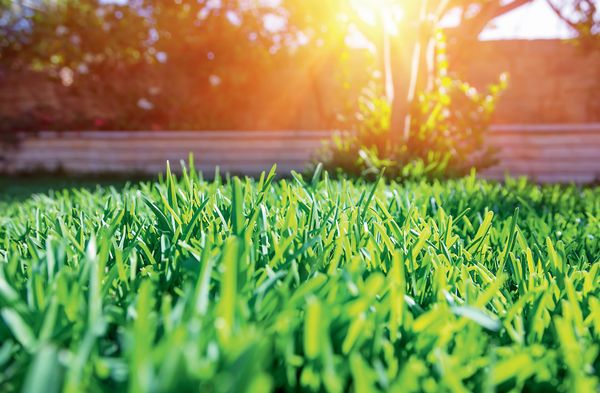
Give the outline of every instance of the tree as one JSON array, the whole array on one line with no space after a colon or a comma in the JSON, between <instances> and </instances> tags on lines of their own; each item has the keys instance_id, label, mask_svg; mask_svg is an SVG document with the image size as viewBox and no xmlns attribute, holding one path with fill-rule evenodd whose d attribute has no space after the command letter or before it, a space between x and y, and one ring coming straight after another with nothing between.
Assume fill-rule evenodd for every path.
<instances>
[{"instance_id":1,"label":"tree","mask_svg":"<svg viewBox=\"0 0 600 393\"><path fill-rule=\"evenodd\" d=\"M460 21L456 27L447 31L448 40L451 44L459 41L463 47L468 47L468 43L476 40L480 33L491 20L515 9L532 0L514 0L510 1L494 0L422 0L418 2L410 2L411 6L404 6L405 17L399 29L400 33L392 46L392 63L396 68L393 73L394 77L394 101L392 107L391 124L392 138L398 140L401 136L405 141L409 138L411 130L411 110L418 91L422 91L431 86L429 79L433 68L434 35L444 17L450 12L458 12Z\"/></svg>"},{"instance_id":2,"label":"tree","mask_svg":"<svg viewBox=\"0 0 600 393\"><path fill-rule=\"evenodd\" d=\"M306 0L300 3L292 0L288 0L281 5L288 12L290 27L309 32L308 35L316 42L325 43L320 46L328 51L342 43L350 27L356 27L376 48L377 62L383 76L387 99L392 103L392 138L398 141L409 138L411 123L411 108L418 92L433 88L432 78L434 67L435 33L439 28L443 19L451 12L458 13L460 22L456 27L446 31L450 45L460 42L462 46L468 47L468 42L475 40L490 20L513 10L532 0L382 0L361 1L366 5L376 10L377 22L375 26L369 24L359 15L360 7L352 6L353 0L331 0L325 3L320 0ZM400 10L403 18L395 20L396 35L385 31L383 20L396 10Z\"/></svg>"},{"instance_id":3,"label":"tree","mask_svg":"<svg viewBox=\"0 0 600 393\"><path fill-rule=\"evenodd\" d=\"M468 48L492 20L531 2L533 0L372 0L368 3L379 10L378 26L370 26L358 15L355 8L349 6L350 1L332 0L327 2L306 0L300 5L290 0L283 5L292 16L290 21L301 29L307 29L314 35L324 31L318 38L328 43L325 47L329 48L336 47L332 40L340 40L340 35L330 34L331 31L347 30L350 25L357 26L364 36L377 47L378 64L385 78L386 94L389 101L393 102L391 120L392 137L396 142L409 138L411 123L411 109L418 92L431 90L433 86L432 76L434 68L435 34L445 17L452 13L459 16L457 26L445 30L448 44L456 58L470 54ZM559 17L564 20L579 33L580 42L597 42L596 38L600 32L600 15L597 10L594 0L546 0ZM396 21L396 35L388 34L382 26L383 15L394 7L401 8L403 15L402 19ZM351 18L339 18L340 13Z\"/></svg>"},{"instance_id":4,"label":"tree","mask_svg":"<svg viewBox=\"0 0 600 393\"><path fill-rule=\"evenodd\" d=\"M0 5L0 61L14 67L32 66L38 69L44 68L59 69L66 67L72 70L92 71L91 68L135 62L144 58L146 50L145 42L148 37L147 20L140 15L135 8L123 5L105 3L99 0L71 1L58 2L52 1L4 1Z\"/></svg>"},{"instance_id":5,"label":"tree","mask_svg":"<svg viewBox=\"0 0 600 393\"><path fill-rule=\"evenodd\" d=\"M199 127L214 128L231 127L234 120L232 112L239 113L255 87L260 84L258 76L268 74L283 57L271 50L277 37L265 28L263 21L265 15L275 16L281 10L242 0L221 1L193 0L170 1L138 0L115 3L102 0L67 0L59 2L48 0L30 0L12 1L0 0L0 61L4 67L42 71L61 78L64 84L81 83L93 91L105 91L97 99L123 102L109 122L120 122L117 126L126 128L171 127L180 128Z\"/></svg>"},{"instance_id":6,"label":"tree","mask_svg":"<svg viewBox=\"0 0 600 393\"><path fill-rule=\"evenodd\" d=\"M394 138L402 134L404 139L409 137L411 122L411 108L417 92L431 87L431 83L427 83L433 68L433 33L448 12L459 12L459 22L456 27L446 31L449 43L459 50L469 48L469 44L475 41L491 20L503 15L531 2L533 0L514 0L510 1L498 0L422 0L418 2L412 2L404 7L406 16L405 21L417 21L413 23L403 23L392 51L397 60L391 63L397 67L394 71L394 98L391 124ZM598 47L600 30L600 17L595 0L546 0L554 12L574 30L579 33L579 41L588 47ZM420 2L420 9L415 5Z\"/></svg>"}]
</instances>

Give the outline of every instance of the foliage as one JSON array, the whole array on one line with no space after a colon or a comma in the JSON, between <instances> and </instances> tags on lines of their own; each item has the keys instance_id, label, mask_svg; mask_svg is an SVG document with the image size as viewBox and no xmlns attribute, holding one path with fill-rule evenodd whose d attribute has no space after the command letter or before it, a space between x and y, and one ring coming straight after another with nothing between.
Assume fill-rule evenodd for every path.
<instances>
[{"instance_id":1,"label":"foliage","mask_svg":"<svg viewBox=\"0 0 600 393\"><path fill-rule=\"evenodd\" d=\"M79 74L101 74L108 67L122 67L141 61L151 61L145 42L148 40L148 24L136 8L125 5L107 3L97 0L68 0L59 2L51 1L26 2L6 1L0 7L0 60L14 68L22 68L31 67L36 70L48 70L51 74L74 78Z\"/></svg>"},{"instance_id":2,"label":"foliage","mask_svg":"<svg viewBox=\"0 0 600 393\"><path fill-rule=\"evenodd\" d=\"M251 114L254 101L247 99L252 94L259 96L261 85L274 82L268 79L275 70L289 68L291 59L279 34L270 32L264 25L263 16L280 14L281 9L240 0L225 2L187 0L174 2L128 1L122 5L96 0L70 0L58 2L41 0L39 6L25 5L21 7L5 5L0 9L0 64L20 71L32 69L49 75L69 89L54 88L58 96L82 96L97 101L106 117L72 116L81 109L76 106L67 111L56 108L42 116L33 116L29 113L15 113L16 119L5 119L2 128L19 129L115 129L235 129ZM286 50L275 50L278 41Z\"/></svg>"},{"instance_id":3,"label":"foliage","mask_svg":"<svg viewBox=\"0 0 600 393\"><path fill-rule=\"evenodd\" d=\"M377 84L373 83L364 93L360 100L359 109L353 122L348 122L346 126L349 131L336 135L325 147L317 158L331 171L340 171L356 175L376 175L386 167L386 176L394 178L429 176L463 176L473 168L484 168L494 164L494 149L485 143L485 138L498 97L507 85L507 75L502 75L498 83L488 87L486 92L480 92L468 83L450 76L444 38L439 33L437 47L437 63L435 89L420 94L418 104L414 109L412 130L406 139L395 137L390 132L390 104L378 93Z\"/></svg>"},{"instance_id":4,"label":"foliage","mask_svg":"<svg viewBox=\"0 0 600 393\"><path fill-rule=\"evenodd\" d=\"M468 178L449 182L367 183L360 180L330 180L327 175L276 181L271 173L259 180L217 177L213 182L204 181L192 168L176 179L168 170L162 181L137 184L124 189L68 190L36 196L21 203L0 202L0 385L3 392L157 391L248 392L289 391L363 392L378 391L598 391L600 330L600 242L600 189L552 186L540 187L509 179L505 185Z\"/></svg>"},{"instance_id":5,"label":"foliage","mask_svg":"<svg viewBox=\"0 0 600 393\"><path fill-rule=\"evenodd\" d=\"M358 100L358 107L354 118L345 120L342 125L343 130L334 134L331 140L326 142L322 148L317 154L314 165L322 164L324 168L332 172L341 172L355 176L377 175L383 165L370 165L372 160L377 160L380 155L385 157L386 152L390 152L390 120L391 110L389 102L381 94L377 82L371 82L363 91ZM389 166L393 163L386 161Z\"/></svg>"}]
</instances>

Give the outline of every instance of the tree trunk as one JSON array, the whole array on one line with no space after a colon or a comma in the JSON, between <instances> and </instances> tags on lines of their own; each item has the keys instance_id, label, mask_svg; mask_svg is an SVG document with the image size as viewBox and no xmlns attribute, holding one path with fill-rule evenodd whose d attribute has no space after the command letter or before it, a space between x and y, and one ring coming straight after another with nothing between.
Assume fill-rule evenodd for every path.
<instances>
[{"instance_id":1,"label":"tree trunk","mask_svg":"<svg viewBox=\"0 0 600 393\"><path fill-rule=\"evenodd\" d=\"M420 74L423 70L423 63L426 59L425 52L429 39L424 40L424 27L427 17L427 0L422 0L419 5L408 6L405 10L405 16L397 37L392 42L392 61L394 68L394 99L392 104L391 125L391 143L397 144L410 138L411 116L411 109L415 100L419 82Z\"/></svg>"},{"instance_id":2,"label":"tree trunk","mask_svg":"<svg viewBox=\"0 0 600 393\"><path fill-rule=\"evenodd\" d=\"M399 34L392 42L392 56L394 89L391 120L391 142L395 144L410 139L411 109L418 92L432 88L434 84L435 43L433 39L434 29L427 23L436 24L448 10L452 2L444 0L440 1L430 0L410 0L406 2L404 16ZM533 0L514 0L510 2L504 2L497 0L483 3L479 12L474 16L462 21L461 25L450 32L449 45L455 45L458 39L461 48L469 48L469 39L476 40L489 21L532 1ZM431 5L432 15L428 14Z\"/></svg>"}]
</instances>

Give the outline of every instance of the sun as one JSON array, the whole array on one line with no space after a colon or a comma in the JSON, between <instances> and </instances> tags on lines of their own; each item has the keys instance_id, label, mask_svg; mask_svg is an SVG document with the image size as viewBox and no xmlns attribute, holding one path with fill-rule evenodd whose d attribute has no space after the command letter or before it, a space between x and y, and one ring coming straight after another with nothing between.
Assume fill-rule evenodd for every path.
<instances>
[{"instance_id":1,"label":"sun","mask_svg":"<svg viewBox=\"0 0 600 393\"><path fill-rule=\"evenodd\" d=\"M395 0L350 0L351 6L360 18L366 23L374 27L379 27L383 26L386 31L390 33L395 33L397 24L402 20L403 12L401 1Z\"/></svg>"}]
</instances>

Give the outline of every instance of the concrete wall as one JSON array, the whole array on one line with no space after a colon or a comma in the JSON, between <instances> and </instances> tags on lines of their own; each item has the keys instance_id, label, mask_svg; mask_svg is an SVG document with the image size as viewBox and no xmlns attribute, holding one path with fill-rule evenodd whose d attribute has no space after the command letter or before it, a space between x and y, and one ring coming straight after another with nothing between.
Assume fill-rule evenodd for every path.
<instances>
[{"instance_id":1,"label":"concrete wall","mask_svg":"<svg viewBox=\"0 0 600 393\"><path fill-rule=\"evenodd\" d=\"M330 131L288 131L130 131L43 132L36 136L24 135L19 145L0 152L0 172L10 173L61 170L71 173L138 173L155 174L164 171L166 160L170 161L173 168L179 168L179 160L187 160L189 152L193 153L198 169L212 174L218 165L224 171L253 175L269 169L274 162L278 164L280 174L285 174L292 170L303 170L325 140L332 136ZM514 176L527 176L540 182L568 182L587 183L600 181L600 123L577 125L507 125L493 126L487 139L489 144L499 149L499 165L482 172L483 176L500 180L508 173Z\"/></svg>"}]
</instances>

